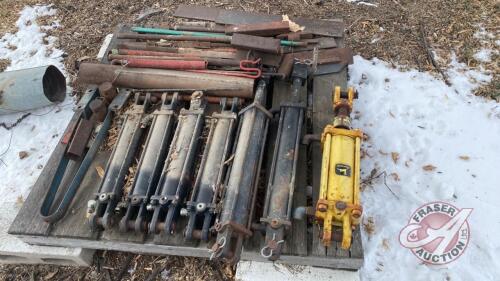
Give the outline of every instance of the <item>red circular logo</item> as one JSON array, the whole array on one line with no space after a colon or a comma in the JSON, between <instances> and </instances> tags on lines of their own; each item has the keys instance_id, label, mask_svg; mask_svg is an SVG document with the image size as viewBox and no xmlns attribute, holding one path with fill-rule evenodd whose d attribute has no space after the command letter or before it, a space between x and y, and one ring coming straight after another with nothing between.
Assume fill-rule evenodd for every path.
<instances>
[{"instance_id":1,"label":"red circular logo","mask_svg":"<svg viewBox=\"0 0 500 281\"><path fill-rule=\"evenodd\" d=\"M459 209L451 204L443 202L432 202L418 208L412 215L408 223L400 232L399 239L401 244L412 251L414 255L424 262L430 264L440 265L449 263L455 260L463 254L468 244L470 236L469 226L467 220L473 210L470 208Z\"/></svg>"}]
</instances>

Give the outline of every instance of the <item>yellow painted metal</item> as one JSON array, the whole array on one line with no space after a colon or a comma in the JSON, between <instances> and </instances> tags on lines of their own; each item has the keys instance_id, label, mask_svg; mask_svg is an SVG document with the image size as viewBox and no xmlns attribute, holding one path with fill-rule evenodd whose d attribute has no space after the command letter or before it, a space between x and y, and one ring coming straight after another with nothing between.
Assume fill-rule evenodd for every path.
<instances>
[{"instance_id":1,"label":"yellow painted metal","mask_svg":"<svg viewBox=\"0 0 500 281\"><path fill-rule=\"evenodd\" d=\"M330 246L332 238L333 227L338 227L342 229L342 249L349 249L351 244L352 228L359 224L362 211L359 198L360 148L362 134L361 130L337 128L332 125L327 125L324 130L321 138L323 151L321 173L320 190L315 215L318 222L323 225L323 236L322 241L325 246ZM354 92L352 88L349 89L347 99L341 99L340 94L340 88L336 87L334 94L334 106L352 106L352 100L354 96Z\"/></svg>"}]
</instances>

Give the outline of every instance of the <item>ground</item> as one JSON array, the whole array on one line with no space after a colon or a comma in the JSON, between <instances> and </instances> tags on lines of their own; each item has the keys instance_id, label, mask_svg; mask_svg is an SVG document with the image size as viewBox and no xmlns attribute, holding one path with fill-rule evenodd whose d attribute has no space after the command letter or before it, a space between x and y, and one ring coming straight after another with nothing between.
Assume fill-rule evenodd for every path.
<instances>
[{"instance_id":1,"label":"ground","mask_svg":"<svg viewBox=\"0 0 500 281\"><path fill-rule=\"evenodd\" d=\"M497 32L500 6L497 1L463 0L424 0L416 1L390 0L368 1L338 0L334 1L310 0L271 1L267 2L251 1L153 1L115 0L100 1L84 0L77 1L65 0L51 2L28 0L1 0L0 5L0 37L7 33L16 31L15 21L25 5L44 4L52 3L58 14L40 18L40 25L58 20L61 27L46 32L60 39L53 46L64 51L64 63L67 73L73 81L75 77L75 66L78 62L94 58L105 35L112 32L119 23L132 22L147 9L164 9L164 13L157 14L142 20L141 24L168 22L173 11L181 3L213 6L235 9L320 18L342 17L346 24L347 45L353 48L354 52L366 59L377 58L403 70L414 69L427 72L441 80L455 82L452 72L446 70L452 62L465 64L468 69L489 73L492 78L473 90L476 94L495 99L500 97ZM232 279L234 273L231 269L203 260L187 258L136 256L119 253L98 252L96 265L88 269L47 266L0 266L0 280L64 280L71 276L80 280L109 280L108 275L115 281L122 268L135 268L135 271L126 271L123 276L128 279L141 280L159 267L157 278L167 277L171 280L207 280ZM380 77L364 73L357 68L350 72L351 80L357 87L372 89L378 78L390 85L389 77ZM399 151L395 160L391 151L381 150L374 144L377 150L370 152L390 155L393 162L405 155ZM369 238L372 227L373 221L366 220L364 228ZM412 108L394 108L391 114L397 116ZM379 131L368 129L368 136L383 138ZM0 72L11 63L7 60L0 58ZM396 167L394 172L388 173L392 178L404 176ZM380 168L376 161L367 160L370 169ZM379 267L366 269L383 273L383 262ZM425 142L415 145L419 150L429 144ZM373 127L368 122L359 122L361 127ZM370 193L373 188L368 180L366 188ZM358 65L363 65L365 61L357 57ZM74 94L80 94L77 86ZM368 62L364 69L371 68ZM386 168L391 163L382 163ZM384 221L375 216L375 221ZM403 148L396 145L394 150Z\"/></svg>"}]
</instances>

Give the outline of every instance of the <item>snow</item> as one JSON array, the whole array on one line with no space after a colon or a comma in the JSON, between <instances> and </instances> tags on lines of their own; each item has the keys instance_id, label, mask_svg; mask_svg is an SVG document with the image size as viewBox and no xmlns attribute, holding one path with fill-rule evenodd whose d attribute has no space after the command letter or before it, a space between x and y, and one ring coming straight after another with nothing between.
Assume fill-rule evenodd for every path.
<instances>
[{"instance_id":1,"label":"snow","mask_svg":"<svg viewBox=\"0 0 500 281\"><path fill-rule=\"evenodd\" d=\"M500 196L499 179L497 169L500 153L497 142L500 137L500 106L496 103L473 95L472 90L492 77L471 69L453 59L448 70L451 86L429 74L416 71L401 72L376 58L370 61L356 55L353 65L349 67L350 84L358 89L360 98L355 103L354 108L359 118L353 122L355 127L361 128L370 137L363 145L366 155L362 160L362 178L369 178L371 171L376 168L378 173L386 171L386 188L383 175L363 191L362 198L365 220L372 216L375 227L374 234L362 233L365 252L365 263L361 271L362 280L449 280L494 280L500 276L500 242L497 238L500 231L500 212L496 202ZM471 241L463 256L453 263L441 268L422 264L409 250L402 247L398 241L399 232L406 224L410 216L417 207L432 201L446 201L460 208L475 208L468 221L471 229ZM422 167L426 165L436 166L436 171L425 171ZM393 161L392 152L397 153L397 161Z\"/></svg>"},{"instance_id":2,"label":"snow","mask_svg":"<svg viewBox=\"0 0 500 281\"><path fill-rule=\"evenodd\" d=\"M73 114L72 107L74 103L72 98L67 97L63 104L54 105L31 111L31 115L10 130L0 127L0 177L3 181L0 185L0 204L9 203L21 203L25 199L49 158L51 152L55 147L70 119ZM11 60L11 64L6 70L14 70L52 64L64 71L62 55L63 51L54 47L55 37L46 36L44 31L57 27L59 23L55 22L48 26L40 26L35 22L38 17L55 15L56 10L50 6L27 6L20 12L20 16L16 24L18 31L13 34L7 33L0 40L0 58L7 58ZM26 112L7 115L0 115L0 123L12 124ZM21 160L18 153L22 151L26 151L29 155Z\"/></svg>"}]
</instances>

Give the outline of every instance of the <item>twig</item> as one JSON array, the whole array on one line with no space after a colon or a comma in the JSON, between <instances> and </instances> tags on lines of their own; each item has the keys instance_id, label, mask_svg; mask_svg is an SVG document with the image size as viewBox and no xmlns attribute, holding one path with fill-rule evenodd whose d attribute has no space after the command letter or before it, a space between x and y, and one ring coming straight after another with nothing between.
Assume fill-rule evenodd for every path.
<instances>
[{"instance_id":1,"label":"twig","mask_svg":"<svg viewBox=\"0 0 500 281\"><path fill-rule=\"evenodd\" d=\"M32 114L30 113L25 113L13 123L11 124L7 124L4 122L0 123L0 127L2 127L6 129L7 130L9 130L16 126L22 121L26 118Z\"/></svg>"},{"instance_id":2,"label":"twig","mask_svg":"<svg viewBox=\"0 0 500 281\"><path fill-rule=\"evenodd\" d=\"M434 55L432 51L432 49L429 45L427 41L427 37L425 29L423 22L420 22L420 31L424 48L426 49L427 55L429 60L433 66L441 75L445 83L449 86L452 84L449 81L448 76L444 72L439 66L435 60Z\"/></svg>"},{"instance_id":3,"label":"twig","mask_svg":"<svg viewBox=\"0 0 500 281\"><path fill-rule=\"evenodd\" d=\"M389 191L399 200L400 199L393 191L388 185L386 181L387 175L386 171L384 171L375 176L371 177L366 180L362 181L361 184L371 183L371 181L380 177L383 175L384 177L384 184Z\"/></svg>"},{"instance_id":4,"label":"twig","mask_svg":"<svg viewBox=\"0 0 500 281\"><path fill-rule=\"evenodd\" d=\"M157 10L152 10L145 12L141 14L136 18L134 22L138 23L139 22L148 18L152 16L160 13L165 11L167 9L159 9Z\"/></svg>"},{"instance_id":5,"label":"twig","mask_svg":"<svg viewBox=\"0 0 500 281\"><path fill-rule=\"evenodd\" d=\"M122 280L123 276L127 273L129 267L134 257L134 255L129 255L125 261L124 262L121 269L120 270L115 279L116 280Z\"/></svg>"}]
</instances>

